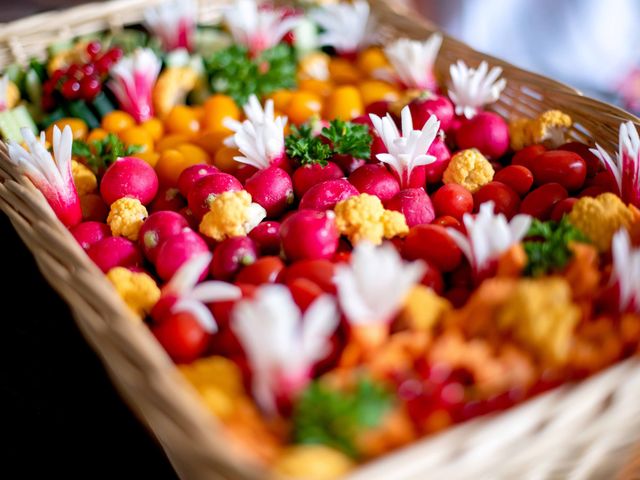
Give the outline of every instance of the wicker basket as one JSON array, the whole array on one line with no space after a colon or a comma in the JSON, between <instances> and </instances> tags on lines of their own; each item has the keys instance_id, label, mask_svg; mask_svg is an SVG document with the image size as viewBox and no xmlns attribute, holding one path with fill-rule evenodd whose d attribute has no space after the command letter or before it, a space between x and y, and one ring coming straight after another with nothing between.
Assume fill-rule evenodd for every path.
<instances>
[{"instance_id":1,"label":"wicker basket","mask_svg":"<svg viewBox=\"0 0 640 480\"><path fill-rule=\"evenodd\" d=\"M229 447L215 418L207 411L145 326L133 318L103 275L56 218L41 194L8 164L6 146L0 142L0 205L25 243L29 246L43 274L70 306L82 332L100 356L118 390L158 439L181 477L192 479L262 479L268 474ZM632 448L640 439L640 361L631 358L579 384L557 389L498 416L479 419L459 426L359 468L349 479L447 479L640 478L640 454ZM617 108L582 96L578 91L560 83L522 70L480 53L446 36L435 68L444 81L450 64L460 58L473 65L484 59L503 68L508 86L494 109L506 117L531 116L551 107L567 111L576 122L569 135L590 144L596 141L612 151L616 146L619 123L625 121L640 122L637 118ZM49 43L79 35L141 22L144 8L164 0L119 0L34 16L0 27L0 70L15 61L26 62L31 56L43 57ZM381 20L384 39L400 35L423 39L434 30L433 26L401 11L395 11L381 0L372 0L373 10ZM216 21L226 0L200 1L201 23Z\"/></svg>"}]
</instances>

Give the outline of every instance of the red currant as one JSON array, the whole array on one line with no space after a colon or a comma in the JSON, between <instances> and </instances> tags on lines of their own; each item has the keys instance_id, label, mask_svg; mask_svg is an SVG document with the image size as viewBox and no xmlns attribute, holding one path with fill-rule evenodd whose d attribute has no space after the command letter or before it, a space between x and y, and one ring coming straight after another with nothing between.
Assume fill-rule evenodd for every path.
<instances>
[{"instance_id":1,"label":"red currant","mask_svg":"<svg viewBox=\"0 0 640 480\"><path fill-rule=\"evenodd\" d=\"M86 100L91 100L95 98L101 90L101 82L97 77L92 75L84 78L81 83L81 96Z\"/></svg>"},{"instance_id":2,"label":"red currant","mask_svg":"<svg viewBox=\"0 0 640 480\"><path fill-rule=\"evenodd\" d=\"M87 45L86 50L86 51L90 58L94 58L98 55L102 48L101 43L97 41L92 41Z\"/></svg>"},{"instance_id":3,"label":"red currant","mask_svg":"<svg viewBox=\"0 0 640 480\"><path fill-rule=\"evenodd\" d=\"M122 58L123 54L123 52L122 48L118 47L113 47L107 52L106 56L114 63L118 61Z\"/></svg>"},{"instance_id":4,"label":"red currant","mask_svg":"<svg viewBox=\"0 0 640 480\"><path fill-rule=\"evenodd\" d=\"M76 99L80 96L80 92L81 88L80 82L72 78L65 80L62 86L61 92L64 97L68 99Z\"/></svg>"}]
</instances>

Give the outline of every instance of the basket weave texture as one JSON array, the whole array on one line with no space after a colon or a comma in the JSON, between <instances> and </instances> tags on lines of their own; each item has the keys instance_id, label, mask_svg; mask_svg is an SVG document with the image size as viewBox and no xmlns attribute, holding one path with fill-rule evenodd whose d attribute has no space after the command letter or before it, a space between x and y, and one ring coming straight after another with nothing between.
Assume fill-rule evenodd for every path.
<instances>
[{"instance_id":1,"label":"basket weave texture","mask_svg":"<svg viewBox=\"0 0 640 480\"><path fill-rule=\"evenodd\" d=\"M159 440L180 476L189 479L260 479L269 475L228 446L216 419L205 408L145 326L132 316L99 269L94 265L55 216L42 195L6 161L8 148L0 141L0 206L33 254L43 274L70 306L80 329L101 358L120 393ZM401 479L640 479L640 449L633 447L640 439L640 361L631 358L575 386L564 386L498 416L479 419L459 426L359 468L349 476L352 480ZM577 90L478 52L446 35L436 66L437 75L446 83L449 65L461 58L473 67L483 60L502 67L508 84L494 110L508 118L532 116L553 107L569 113L575 122L569 134L574 139L591 144L597 142L610 151L616 151L619 123L630 120L639 125L639 119L615 107L583 96ZM0 71L13 62L25 63L32 57L43 57L50 43L106 29L116 30L142 21L144 9L165 0L120 0L81 6L69 10L32 16L0 27ZM372 9L380 20L382 37L386 39L402 36L425 38L435 30L434 26L380 0L371 0ZM227 0L199 1L200 23L217 22Z\"/></svg>"}]
</instances>

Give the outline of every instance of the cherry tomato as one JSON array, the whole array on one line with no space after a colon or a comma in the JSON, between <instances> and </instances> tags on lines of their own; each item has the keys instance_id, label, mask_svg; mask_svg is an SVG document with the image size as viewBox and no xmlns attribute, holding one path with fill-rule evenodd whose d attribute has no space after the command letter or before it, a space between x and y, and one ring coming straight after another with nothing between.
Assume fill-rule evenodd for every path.
<instances>
[{"instance_id":1,"label":"cherry tomato","mask_svg":"<svg viewBox=\"0 0 640 480\"><path fill-rule=\"evenodd\" d=\"M435 209L436 215L441 216L450 216L460 221L464 214L472 211L474 205L474 201L472 193L461 185L452 183L444 185L438 189L432 197L432 201Z\"/></svg>"},{"instance_id":2,"label":"cherry tomato","mask_svg":"<svg viewBox=\"0 0 640 480\"><path fill-rule=\"evenodd\" d=\"M296 304L297 304L301 311L305 311L313 301L321 295L325 293L316 283L306 278L297 278L286 284L290 291Z\"/></svg>"},{"instance_id":3,"label":"cherry tomato","mask_svg":"<svg viewBox=\"0 0 640 480\"><path fill-rule=\"evenodd\" d=\"M581 191L578 196L579 198L586 197L595 197L603 193L606 193L610 191L608 190L602 186L598 185L594 185L589 187L588 187Z\"/></svg>"},{"instance_id":4,"label":"cherry tomato","mask_svg":"<svg viewBox=\"0 0 640 480\"><path fill-rule=\"evenodd\" d=\"M618 189L616 181L612 174L608 171L601 171L594 176L585 186L598 186L603 188L607 192L617 192Z\"/></svg>"},{"instance_id":5,"label":"cherry tomato","mask_svg":"<svg viewBox=\"0 0 640 480\"><path fill-rule=\"evenodd\" d=\"M287 284L298 278L305 278L312 281L324 291L330 293L335 294L336 290L333 280L335 269L335 265L331 261L322 259L312 259L310 260L302 260L295 262L284 270L281 275L281 281Z\"/></svg>"},{"instance_id":6,"label":"cherry tomato","mask_svg":"<svg viewBox=\"0 0 640 480\"><path fill-rule=\"evenodd\" d=\"M547 151L543 145L532 145L522 149L514 154L512 161L512 165L520 165L525 167L531 170L535 160L538 156Z\"/></svg>"},{"instance_id":7,"label":"cherry tomato","mask_svg":"<svg viewBox=\"0 0 640 480\"><path fill-rule=\"evenodd\" d=\"M573 197L569 197L557 202L552 211L550 218L552 220L558 222L561 220L564 215L569 213L578 199Z\"/></svg>"},{"instance_id":8,"label":"cherry tomato","mask_svg":"<svg viewBox=\"0 0 640 480\"><path fill-rule=\"evenodd\" d=\"M520 196L525 195L531 188L534 180L533 175L529 169L521 165L510 165L495 173L494 180L502 183L508 186L516 192Z\"/></svg>"},{"instance_id":9,"label":"cherry tomato","mask_svg":"<svg viewBox=\"0 0 640 480\"><path fill-rule=\"evenodd\" d=\"M548 151L538 156L533 163L531 170L537 185L542 185L548 183L558 183L570 191L574 191L582 187L585 181L587 169L585 161L577 154L573 152L558 150L553 151Z\"/></svg>"},{"instance_id":10,"label":"cherry tomato","mask_svg":"<svg viewBox=\"0 0 640 480\"><path fill-rule=\"evenodd\" d=\"M557 183L548 183L530 192L523 200L520 207L520 212L530 215L541 220L546 220L548 219L555 204L568 197L568 192L563 186Z\"/></svg>"},{"instance_id":11,"label":"cherry tomato","mask_svg":"<svg viewBox=\"0 0 640 480\"><path fill-rule=\"evenodd\" d=\"M455 228L458 230L463 231L463 227L461 222L457 219L448 215L438 217L431 222L431 224L440 226L445 227L450 227Z\"/></svg>"},{"instance_id":12,"label":"cherry tomato","mask_svg":"<svg viewBox=\"0 0 640 480\"><path fill-rule=\"evenodd\" d=\"M179 312L169 314L161 323L152 327L152 331L159 342L173 360L177 363L188 363L198 358L207 348L211 335L205 331L197 319L190 312Z\"/></svg>"},{"instance_id":13,"label":"cherry tomato","mask_svg":"<svg viewBox=\"0 0 640 480\"><path fill-rule=\"evenodd\" d=\"M252 264L245 267L236 275L236 282L258 285L266 283L275 283L280 273L284 267L284 264L280 258L275 256L265 256L258 259Z\"/></svg>"},{"instance_id":14,"label":"cherry tomato","mask_svg":"<svg viewBox=\"0 0 640 480\"><path fill-rule=\"evenodd\" d=\"M238 300L229 300L225 301L221 301L212 303L208 305L212 312L220 330L224 330L228 326L231 319L231 315L233 308ZM256 285L235 282L235 285L241 290L242 298L251 298L254 294L257 287ZM215 335L213 339L215 342L217 335Z\"/></svg>"},{"instance_id":15,"label":"cherry tomato","mask_svg":"<svg viewBox=\"0 0 640 480\"><path fill-rule=\"evenodd\" d=\"M520 206L520 199L518 195L512 188L501 182L497 181L493 181L481 187L474 195L475 205L475 209L477 212L481 204L490 201L494 201L494 212L503 214L509 219L513 217L517 213Z\"/></svg>"},{"instance_id":16,"label":"cherry tomato","mask_svg":"<svg viewBox=\"0 0 640 480\"><path fill-rule=\"evenodd\" d=\"M447 298L455 308L460 308L465 304L471 293L469 289L462 287L455 287L445 293L445 298Z\"/></svg>"},{"instance_id":17,"label":"cherry tomato","mask_svg":"<svg viewBox=\"0 0 640 480\"><path fill-rule=\"evenodd\" d=\"M447 279L447 283L451 288L458 287L463 287L469 289L473 287L473 272L471 266L466 262L458 266L454 271L450 272Z\"/></svg>"},{"instance_id":18,"label":"cherry tomato","mask_svg":"<svg viewBox=\"0 0 640 480\"><path fill-rule=\"evenodd\" d=\"M258 254L256 243L250 238L242 235L238 237L230 237L222 241L215 247L210 268L211 275L215 278L221 280L229 280L242 268L252 264L256 261Z\"/></svg>"},{"instance_id":19,"label":"cherry tomato","mask_svg":"<svg viewBox=\"0 0 640 480\"><path fill-rule=\"evenodd\" d=\"M444 287L444 283L442 275L438 269L431 264L425 261L426 268L425 273L421 281L422 285L424 285L434 290L438 295L442 294Z\"/></svg>"},{"instance_id":20,"label":"cherry tomato","mask_svg":"<svg viewBox=\"0 0 640 480\"><path fill-rule=\"evenodd\" d=\"M430 263L436 268L442 272L448 272L454 270L460 263L462 259L462 253L458 246L447 232L445 228L437 225L425 224L421 224L411 228L405 240L403 248L403 256L410 260L421 259Z\"/></svg>"},{"instance_id":21,"label":"cherry tomato","mask_svg":"<svg viewBox=\"0 0 640 480\"><path fill-rule=\"evenodd\" d=\"M582 143L573 141L566 143L557 148L559 150L570 151L580 155L586 164L587 170L587 177L592 177L599 171L602 169L602 165L598 157L597 157L590 151L590 147Z\"/></svg>"}]
</instances>

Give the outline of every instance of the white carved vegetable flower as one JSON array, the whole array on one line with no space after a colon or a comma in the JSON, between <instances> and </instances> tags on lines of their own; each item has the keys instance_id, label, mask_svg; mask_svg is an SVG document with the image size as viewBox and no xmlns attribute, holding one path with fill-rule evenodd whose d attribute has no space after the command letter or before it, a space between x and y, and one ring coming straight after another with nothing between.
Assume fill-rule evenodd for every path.
<instances>
[{"instance_id":1,"label":"white carved vegetable flower","mask_svg":"<svg viewBox=\"0 0 640 480\"><path fill-rule=\"evenodd\" d=\"M455 106L455 111L457 115L463 115L467 118L471 118L486 105L494 102L498 100L502 91L506 86L506 79L499 79L502 72L501 67L493 67L490 71L487 62L482 61L477 69L469 68L464 61L458 59L458 63L450 65L451 83L449 87L449 95Z\"/></svg>"},{"instance_id":2,"label":"white carved vegetable flower","mask_svg":"<svg viewBox=\"0 0 640 480\"><path fill-rule=\"evenodd\" d=\"M323 29L318 38L320 45L333 47L341 54L352 54L371 43L374 38L375 22L370 13L369 4L363 0L356 0L351 3L343 2L331 3L315 9L310 12L310 17Z\"/></svg>"},{"instance_id":3,"label":"white carved vegetable flower","mask_svg":"<svg viewBox=\"0 0 640 480\"><path fill-rule=\"evenodd\" d=\"M180 48L192 50L194 38L196 28L197 6L194 0L173 0L154 7L147 8L144 13L145 23L150 31L159 38L164 49L169 52Z\"/></svg>"},{"instance_id":4,"label":"white carved vegetable flower","mask_svg":"<svg viewBox=\"0 0 640 480\"><path fill-rule=\"evenodd\" d=\"M613 261L612 280L618 284L619 292L619 305L620 311L624 311L631 310L636 312L640 312L640 248L633 248L628 233L626 229L622 229L614 235L612 242L612 253Z\"/></svg>"},{"instance_id":5,"label":"white carved vegetable flower","mask_svg":"<svg viewBox=\"0 0 640 480\"><path fill-rule=\"evenodd\" d=\"M442 43L442 36L438 33L434 33L426 41L420 41L403 38L396 40L386 47L384 51L386 56L393 68L398 81L406 87L411 89L428 90L434 89L436 85L433 68L438 52Z\"/></svg>"}]
</instances>

